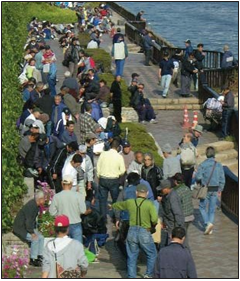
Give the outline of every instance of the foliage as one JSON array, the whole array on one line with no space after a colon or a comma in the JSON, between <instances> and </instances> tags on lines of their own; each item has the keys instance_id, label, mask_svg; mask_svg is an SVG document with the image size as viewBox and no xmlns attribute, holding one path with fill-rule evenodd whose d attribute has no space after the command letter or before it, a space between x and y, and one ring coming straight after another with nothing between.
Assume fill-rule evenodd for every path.
<instances>
[{"instance_id":1,"label":"foliage","mask_svg":"<svg viewBox=\"0 0 240 281\"><path fill-rule=\"evenodd\" d=\"M14 278L24 278L24 275L28 267L29 258L28 255L28 250L26 249L23 256L22 257L19 253L18 247L14 246L12 254L9 256L2 255L2 278L9 278L7 279Z\"/></svg>"},{"instance_id":2,"label":"foliage","mask_svg":"<svg viewBox=\"0 0 240 281\"><path fill-rule=\"evenodd\" d=\"M83 33L79 33L79 40L81 48L86 49L88 44L90 40L90 34L85 32L81 32Z\"/></svg>"},{"instance_id":3,"label":"foliage","mask_svg":"<svg viewBox=\"0 0 240 281\"><path fill-rule=\"evenodd\" d=\"M106 73L111 73L111 66L112 60L110 54L103 49L86 49L87 54L89 54L94 60L96 64L103 64L105 74Z\"/></svg>"},{"instance_id":4,"label":"foliage","mask_svg":"<svg viewBox=\"0 0 240 281\"><path fill-rule=\"evenodd\" d=\"M124 79L123 78L121 82L122 96L122 106L125 107L129 107L130 97L130 93L127 88L129 88L128 87ZM104 74L100 74L99 77L100 79L104 79L107 83L108 86L111 87L111 85L115 78L113 74L109 73L102 73Z\"/></svg>"},{"instance_id":5,"label":"foliage","mask_svg":"<svg viewBox=\"0 0 240 281\"><path fill-rule=\"evenodd\" d=\"M132 147L133 151L137 151L139 150L145 153L147 152L151 152L154 156L155 161L156 165L161 166L162 166L163 160L158 153L158 149L156 145L155 144L154 139L148 134L144 125L137 124L131 123L122 123L120 125L122 132L122 137L125 137L125 129L128 128L128 139Z\"/></svg>"},{"instance_id":6,"label":"foliage","mask_svg":"<svg viewBox=\"0 0 240 281\"><path fill-rule=\"evenodd\" d=\"M93 8L101 6L99 5L105 2L85 2L84 5L86 8L86 9L90 8L94 9Z\"/></svg>"}]
</instances>

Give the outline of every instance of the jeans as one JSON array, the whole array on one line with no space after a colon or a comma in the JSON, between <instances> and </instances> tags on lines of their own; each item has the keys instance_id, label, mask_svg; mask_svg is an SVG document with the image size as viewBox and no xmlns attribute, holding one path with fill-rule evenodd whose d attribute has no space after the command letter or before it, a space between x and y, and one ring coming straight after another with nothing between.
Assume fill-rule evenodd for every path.
<instances>
[{"instance_id":1,"label":"jeans","mask_svg":"<svg viewBox=\"0 0 240 281\"><path fill-rule=\"evenodd\" d=\"M163 92L162 96L165 97L167 96L169 89L171 81L172 76L170 75L163 75L161 78L161 86L163 90Z\"/></svg>"},{"instance_id":2,"label":"jeans","mask_svg":"<svg viewBox=\"0 0 240 281\"><path fill-rule=\"evenodd\" d=\"M82 234L82 227L81 223L78 223L74 224L70 224L69 227L69 237L78 241L81 243L83 243Z\"/></svg>"},{"instance_id":3,"label":"jeans","mask_svg":"<svg viewBox=\"0 0 240 281\"><path fill-rule=\"evenodd\" d=\"M146 255L147 257L147 269L145 274L149 276L149 277L153 277L153 274L155 262L157 255L156 247L155 246L151 233L145 229L139 226L131 226L129 229L126 242L127 253L128 257L127 260L128 278L136 278L137 261L139 253L139 250L142 249Z\"/></svg>"},{"instance_id":4,"label":"jeans","mask_svg":"<svg viewBox=\"0 0 240 281\"><path fill-rule=\"evenodd\" d=\"M114 179L100 178L99 182L98 199L99 197L100 211L101 215L105 217L106 218L108 212L107 203L108 196L108 192L110 192L112 200L112 201L114 204L117 200L119 193L119 179Z\"/></svg>"},{"instance_id":5,"label":"jeans","mask_svg":"<svg viewBox=\"0 0 240 281\"><path fill-rule=\"evenodd\" d=\"M56 87L56 77L55 79L51 79L48 74L48 80L47 80L49 87L49 91L50 89L51 96L53 96L53 97L57 95L56 89L55 85Z\"/></svg>"},{"instance_id":6,"label":"jeans","mask_svg":"<svg viewBox=\"0 0 240 281\"><path fill-rule=\"evenodd\" d=\"M46 125L45 126L45 130L48 137L50 137L51 134L52 136L53 125L52 121L48 121Z\"/></svg>"},{"instance_id":7,"label":"jeans","mask_svg":"<svg viewBox=\"0 0 240 281\"><path fill-rule=\"evenodd\" d=\"M121 76L122 78L123 74L124 66L125 63L125 59L120 60L119 58L119 60L115 60L116 68L116 76Z\"/></svg>"},{"instance_id":8,"label":"jeans","mask_svg":"<svg viewBox=\"0 0 240 281\"><path fill-rule=\"evenodd\" d=\"M43 255L44 243L44 238L42 234L36 229L34 229L34 233L37 235L37 239L32 239L32 237L30 233L27 233L26 240L30 242L31 242L31 246L30 257L32 259L37 259L38 257L38 255Z\"/></svg>"},{"instance_id":9,"label":"jeans","mask_svg":"<svg viewBox=\"0 0 240 281\"><path fill-rule=\"evenodd\" d=\"M218 195L217 197L217 192L208 192L207 195L208 196L204 199L200 199L199 208L199 210L202 216L205 225L206 227L208 223L214 224L215 215L215 211L217 203ZM207 208L207 204L208 206L208 211Z\"/></svg>"},{"instance_id":10,"label":"jeans","mask_svg":"<svg viewBox=\"0 0 240 281\"><path fill-rule=\"evenodd\" d=\"M232 114L233 111L230 109L226 110L223 110L222 115L222 137L225 137L223 138L227 137L227 136L229 132L229 125Z\"/></svg>"}]
</instances>

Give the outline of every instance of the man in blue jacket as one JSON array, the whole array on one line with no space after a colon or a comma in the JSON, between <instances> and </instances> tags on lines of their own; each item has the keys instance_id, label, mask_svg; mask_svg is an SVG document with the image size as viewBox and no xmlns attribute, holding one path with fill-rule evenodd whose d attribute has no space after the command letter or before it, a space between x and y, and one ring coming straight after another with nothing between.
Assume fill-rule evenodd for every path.
<instances>
[{"instance_id":1,"label":"man in blue jacket","mask_svg":"<svg viewBox=\"0 0 240 281\"><path fill-rule=\"evenodd\" d=\"M222 69L226 69L233 66L237 65L237 62L232 53L229 49L229 46L227 45L226 44L223 48L224 53L222 59L221 63L221 67Z\"/></svg>"},{"instance_id":2,"label":"man in blue jacket","mask_svg":"<svg viewBox=\"0 0 240 281\"><path fill-rule=\"evenodd\" d=\"M193 52L193 48L191 44L191 41L188 39L184 42L186 47L184 55L184 59L188 59L190 53L191 54Z\"/></svg>"},{"instance_id":3,"label":"man in blue jacket","mask_svg":"<svg viewBox=\"0 0 240 281\"><path fill-rule=\"evenodd\" d=\"M197 278L197 275L194 261L189 251L183 245L185 238L185 229L181 227L175 227L172 232L172 241L168 246L161 249L158 255L155 266L154 278L169 279L175 279L184 278L182 279L190 278L194 279Z\"/></svg>"}]
</instances>

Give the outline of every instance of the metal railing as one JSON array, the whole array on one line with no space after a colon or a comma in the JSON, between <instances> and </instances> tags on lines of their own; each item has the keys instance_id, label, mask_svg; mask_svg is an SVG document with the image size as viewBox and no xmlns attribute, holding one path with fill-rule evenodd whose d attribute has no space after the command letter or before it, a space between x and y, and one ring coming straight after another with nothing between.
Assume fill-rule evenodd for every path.
<instances>
[{"instance_id":1,"label":"metal railing","mask_svg":"<svg viewBox=\"0 0 240 281\"><path fill-rule=\"evenodd\" d=\"M238 177L231 172L228 167L224 166L224 169L226 181L225 187L222 193L221 206L222 210L229 215L230 218L236 222L238 221L239 213L239 192Z\"/></svg>"},{"instance_id":2,"label":"metal railing","mask_svg":"<svg viewBox=\"0 0 240 281\"><path fill-rule=\"evenodd\" d=\"M135 21L136 19L136 15L135 15L127 10L125 8L118 4L114 2L108 2L108 4L112 10L113 10L119 14L128 21Z\"/></svg>"}]
</instances>

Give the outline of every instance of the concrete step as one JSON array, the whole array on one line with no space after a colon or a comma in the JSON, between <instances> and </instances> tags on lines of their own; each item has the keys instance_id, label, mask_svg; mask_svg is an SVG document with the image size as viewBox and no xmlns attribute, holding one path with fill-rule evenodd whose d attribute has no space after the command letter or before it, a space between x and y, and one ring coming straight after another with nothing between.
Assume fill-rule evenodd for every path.
<instances>
[{"instance_id":1,"label":"concrete step","mask_svg":"<svg viewBox=\"0 0 240 281\"><path fill-rule=\"evenodd\" d=\"M222 151L218 153L217 152L215 158L218 162L222 163L227 160L233 159L237 159L238 155L238 151L234 149L229 149L231 150ZM203 162L205 159L206 161L206 156L199 156L197 159L197 163L199 164Z\"/></svg>"},{"instance_id":2,"label":"concrete step","mask_svg":"<svg viewBox=\"0 0 240 281\"><path fill-rule=\"evenodd\" d=\"M222 162L223 167L224 166L226 166L232 171L234 171L238 170L238 160L235 158L231 159L230 159Z\"/></svg>"},{"instance_id":3,"label":"concrete step","mask_svg":"<svg viewBox=\"0 0 240 281\"><path fill-rule=\"evenodd\" d=\"M231 170L233 174L234 174L238 177L239 172L238 169L233 169L235 170Z\"/></svg>"},{"instance_id":4,"label":"concrete step","mask_svg":"<svg viewBox=\"0 0 240 281\"><path fill-rule=\"evenodd\" d=\"M184 109L184 105L176 104L160 104L158 105L152 105L154 110L182 110ZM191 104L193 105L188 105L188 110L198 110L202 109L202 105L198 104Z\"/></svg>"},{"instance_id":5,"label":"concrete step","mask_svg":"<svg viewBox=\"0 0 240 281\"><path fill-rule=\"evenodd\" d=\"M200 156L204 156L207 147L211 146L215 148L216 152L220 152L229 150L234 149L234 143L230 141L220 141L216 142L202 145L199 145L197 148L198 153Z\"/></svg>"},{"instance_id":6,"label":"concrete step","mask_svg":"<svg viewBox=\"0 0 240 281\"><path fill-rule=\"evenodd\" d=\"M159 96L159 98L151 98L149 99L152 105L181 105L182 107L186 105L188 109L190 109L192 105L197 105L201 104L201 101L197 98L183 98L175 99L167 98L165 99Z\"/></svg>"}]
</instances>

